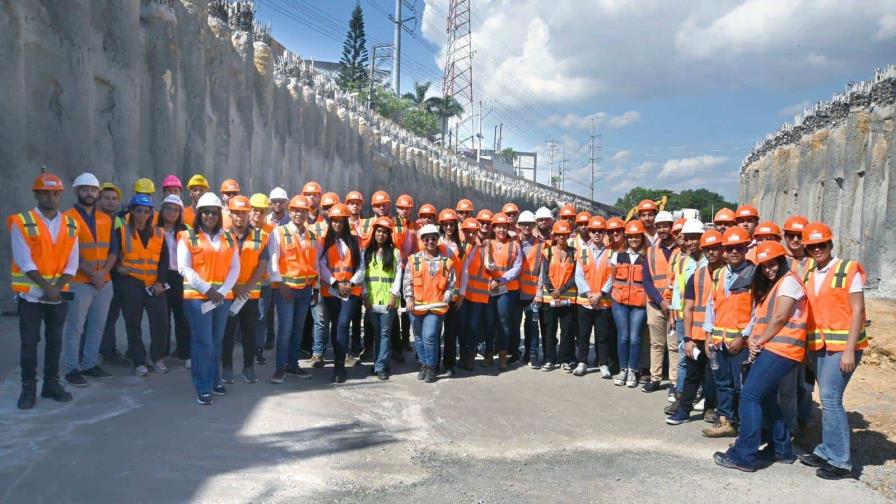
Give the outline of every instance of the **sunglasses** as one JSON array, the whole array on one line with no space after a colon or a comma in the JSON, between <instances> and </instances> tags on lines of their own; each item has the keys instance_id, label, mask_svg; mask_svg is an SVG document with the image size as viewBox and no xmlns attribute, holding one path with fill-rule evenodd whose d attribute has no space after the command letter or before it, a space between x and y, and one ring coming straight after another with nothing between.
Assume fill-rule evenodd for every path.
<instances>
[{"instance_id":1,"label":"sunglasses","mask_svg":"<svg viewBox=\"0 0 896 504\"><path fill-rule=\"evenodd\" d=\"M827 243L823 243L818 243L805 245L806 250L811 250L822 249L826 248Z\"/></svg>"},{"instance_id":2,"label":"sunglasses","mask_svg":"<svg viewBox=\"0 0 896 504\"><path fill-rule=\"evenodd\" d=\"M785 239L788 241L801 241L801 236L800 234L792 233L785 233Z\"/></svg>"},{"instance_id":3,"label":"sunglasses","mask_svg":"<svg viewBox=\"0 0 896 504\"><path fill-rule=\"evenodd\" d=\"M427 235L422 237L422 241L425 242L434 241L438 241L439 237L436 235Z\"/></svg>"},{"instance_id":4,"label":"sunglasses","mask_svg":"<svg viewBox=\"0 0 896 504\"><path fill-rule=\"evenodd\" d=\"M748 246L744 245L735 245L733 246L725 246L724 249L725 252L738 252L742 253L746 251Z\"/></svg>"},{"instance_id":5,"label":"sunglasses","mask_svg":"<svg viewBox=\"0 0 896 504\"><path fill-rule=\"evenodd\" d=\"M200 212L201 215L212 215L217 216L221 214L220 210L214 209L201 209Z\"/></svg>"}]
</instances>

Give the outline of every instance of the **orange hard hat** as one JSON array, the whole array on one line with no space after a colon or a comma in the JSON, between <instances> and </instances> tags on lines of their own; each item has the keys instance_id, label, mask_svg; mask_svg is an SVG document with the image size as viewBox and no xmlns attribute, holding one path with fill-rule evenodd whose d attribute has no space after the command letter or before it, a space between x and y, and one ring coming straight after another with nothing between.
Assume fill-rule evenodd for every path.
<instances>
[{"instance_id":1,"label":"orange hard hat","mask_svg":"<svg viewBox=\"0 0 896 504\"><path fill-rule=\"evenodd\" d=\"M477 213L476 220L482 222L491 222L494 214L490 210L486 209L482 209Z\"/></svg>"},{"instance_id":2,"label":"orange hard hat","mask_svg":"<svg viewBox=\"0 0 896 504\"><path fill-rule=\"evenodd\" d=\"M34 180L32 188L33 191L63 191L64 189L63 183L59 177L51 173L43 172L37 176Z\"/></svg>"},{"instance_id":3,"label":"orange hard hat","mask_svg":"<svg viewBox=\"0 0 896 504\"><path fill-rule=\"evenodd\" d=\"M473 203L468 199L461 199L457 202L455 210L459 212L463 211L466 212L473 212L475 209Z\"/></svg>"},{"instance_id":4,"label":"orange hard hat","mask_svg":"<svg viewBox=\"0 0 896 504\"><path fill-rule=\"evenodd\" d=\"M637 208L638 213L646 211L650 211L657 212L658 208L655 202L649 199L645 199L638 203Z\"/></svg>"},{"instance_id":5,"label":"orange hard hat","mask_svg":"<svg viewBox=\"0 0 896 504\"><path fill-rule=\"evenodd\" d=\"M580 211L576 216L575 221L577 225L587 225L592 217L590 213L586 211Z\"/></svg>"},{"instance_id":6,"label":"orange hard hat","mask_svg":"<svg viewBox=\"0 0 896 504\"><path fill-rule=\"evenodd\" d=\"M574 206L570 204L567 204L562 206L559 212L559 217L563 218L564 217L571 217L575 218L576 214L576 211Z\"/></svg>"},{"instance_id":7,"label":"orange hard hat","mask_svg":"<svg viewBox=\"0 0 896 504\"><path fill-rule=\"evenodd\" d=\"M750 205L740 205L735 212L735 219L746 218L759 218L759 214L758 210L754 207Z\"/></svg>"},{"instance_id":8,"label":"orange hard hat","mask_svg":"<svg viewBox=\"0 0 896 504\"><path fill-rule=\"evenodd\" d=\"M505 214L515 213L519 214L519 209L517 205L511 202L505 204L502 208L502 212Z\"/></svg>"},{"instance_id":9,"label":"orange hard hat","mask_svg":"<svg viewBox=\"0 0 896 504\"><path fill-rule=\"evenodd\" d=\"M708 230L701 235L700 242L700 248L705 248L710 247L721 244L723 239L722 235L719 231L715 230Z\"/></svg>"},{"instance_id":10,"label":"orange hard hat","mask_svg":"<svg viewBox=\"0 0 896 504\"><path fill-rule=\"evenodd\" d=\"M723 245L728 246L744 244L748 244L751 240L746 230L737 226L728 228L723 236Z\"/></svg>"},{"instance_id":11,"label":"orange hard hat","mask_svg":"<svg viewBox=\"0 0 896 504\"><path fill-rule=\"evenodd\" d=\"M626 224L625 231L625 235L629 236L633 235L644 234L645 230L644 226L640 220L633 220Z\"/></svg>"},{"instance_id":12,"label":"orange hard hat","mask_svg":"<svg viewBox=\"0 0 896 504\"><path fill-rule=\"evenodd\" d=\"M442 223L443 222L454 221L458 220L458 215L453 209L447 208L441 211L438 216L438 222Z\"/></svg>"},{"instance_id":13,"label":"orange hard hat","mask_svg":"<svg viewBox=\"0 0 896 504\"><path fill-rule=\"evenodd\" d=\"M356 201L363 204L363 198L362 194L358 191L353 190L348 193L345 197L345 204L352 201Z\"/></svg>"},{"instance_id":14,"label":"orange hard hat","mask_svg":"<svg viewBox=\"0 0 896 504\"><path fill-rule=\"evenodd\" d=\"M389 230L391 232L394 226L393 221L390 217L382 216L376 219L373 224L374 228L378 226L382 227Z\"/></svg>"},{"instance_id":15,"label":"orange hard hat","mask_svg":"<svg viewBox=\"0 0 896 504\"><path fill-rule=\"evenodd\" d=\"M327 214L330 219L337 218L346 218L350 216L348 209L344 204L340 203L336 203L328 210Z\"/></svg>"},{"instance_id":16,"label":"orange hard hat","mask_svg":"<svg viewBox=\"0 0 896 504\"><path fill-rule=\"evenodd\" d=\"M552 234L559 235L566 235L571 234L572 230L571 226L567 221L563 220L558 220L553 224L552 229Z\"/></svg>"},{"instance_id":17,"label":"orange hard hat","mask_svg":"<svg viewBox=\"0 0 896 504\"><path fill-rule=\"evenodd\" d=\"M782 235L780 229L776 223L770 221L766 221L758 224L758 225L754 231L754 236L773 236L780 239Z\"/></svg>"},{"instance_id":18,"label":"orange hard hat","mask_svg":"<svg viewBox=\"0 0 896 504\"><path fill-rule=\"evenodd\" d=\"M727 207L724 207L717 211L713 219L713 224L726 223L735 223L735 212Z\"/></svg>"},{"instance_id":19,"label":"orange hard hat","mask_svg":"<svg viewBox=\"0 0 896 504\"><path fill-rule=\"evenodd\" d=\"M781 243L776 241L765 241L757 245L756 252L756 264L760 264L787 255L787 251Z\"/></svg>"},{"instance_id":20,"label":"orange hard hat","mask_svg":"<svg viewBox=\"0 0 896 504\"><path fill-rule=\"evenodd\" d=\"M475 219L471 217L467 217L461 224L461 229L467 231L475 231L479 229L479 222Z\"/></svg>"},{"instance_id":21,"label":"orange hard hat","mask_svg":"<svg viewBox=\"0 0 896 504\"><path fill-rule=\"evenodd\" d=\"M240 192L240 187L237 181L233 179L226 179L221 183L220 190L221 193Z\"/></svg>"},{"instance_id":22,"label":"orange hard hat","mask_svg":"<svg viewBox=\"0 0 896 504\"><path fill-rule=\"evenodd\" d=\"M315 181L309 181L303 186L302 191L303 194L321 194L322 190L320 184Z\"/></svg>"},{"instance_id":23,"label":"orange hard hat","mask_svg":"<svg viewBox=\"0 0 896 504\"><path fill-rule=\"evenodd\" d=\"M422 205L421 205L418 211L418 216L428 215L437 216L437 211L434 205L427 203Z\"/></svg>"},{"instance_id":24,"label":"orange hard hat","mask_svg":"<svg viewBox=\"0 0 896 504\"><path fill-rule=\"evenodd\" d=\"M328 192L323 194L320 201L320 205L323 207L328 207L340 203L339 197L336 193L332 192Z\"/></svg>"},{"instance_id":25,"label":"orange hard hat","mask_svg":"<svg viewBox=\"0 0 896 504\"><path fill-rule=\"evenodd\" d=\"M593 216L589 219L588 226L588 230L605 230L607 226L607 223L603 217L599 216Z\"/></svg>"},{"instance_id":26,"label":"orange hard hat","mask_svg":"<svg viewBox=\"0 0 896 504\"><path fill-rule=\"evenodd\" d=\"M310 210L311 208L310 203L307 197L303 195L296 195L291 198L289 205L289 209L302 210Z\"/></svg>"},{"instance_id":27,"label":"orange hard hat","mask_svg":"<svg viewBox=\"0 0 896 504\"><path fill-rule=\"evenodd\" d=\"M801 235L803 230L809 223L808 219L800 215L792 215L785 220L783 231L787 232L799 234Z\"/></svg>"},{"instance_id":28,"label":"orange hard hat","mask_svg":"<svg viewBox=\"0 0 896 504\"><path fill-rule=\"evenodd\" d=\"M414 201L412 197L406 194L401 194L397 199L396 206L402 208L414 208Z\"/></svg>"},{"instance_id":29,"label":"orange hard hat","mask_svg":"<svg viewBox=\"0 0 896 504\"><path fill-rule=\"evenodd\" d=\"M509 217L503 212L498 212L492 216L492 221L493 226L502 225L509 225L510 221Z\"/></svg>"},{"instance_id":30,"label":"orange hard hat","mask_svg":"<svg viewBox=\"0 0 896 504\"><path fill-rule=\"evenodd\" d=\"M821 222L814 222L805 226L802 231L802 243L805 245L810 245L833 241L833 235L831 229L825 224Z\"/></svg>"},{"instance_id":31,"label":"orange hard hat","mask_svg":"<svg viewBox=\"0 0 896 504\"><path fill-rule=\"evenodd\" d=\"M380 190L375 192L372 196L371 201L371 205L378 205L387 204L391 203L390 197L388 193Z\"/></svg>"},{"instance_id":32,"label":"orange hard hat","mask_svg":"<svg viewBox=\"0 0 896 504\"><path fill-rule=\"evenodd\" d=\"M228 200L228 209L231 211L248 211L252 208L248 197L244 195L237 195Z\"/></svg>"},{"instance_id":33,"label":"orange hard hat","mask_svg":"<svg viewBox=\"0 0 896 504\"><path fill-rule=\"evenodd\" d=\"M675 221L674 222L671 231L674 235L680 233L686 220L685 218L680 218Z\"/></svg>"},{"instance_id":34,"label":"orange hard hat","mask_svg":"<svg viewBox=\"0 0 896 504\"><path fill-rule=\"evenodd\" d=\"M625 222L621 219L617 217L612 217L607 220L606 227L607 231L618 229L625 229Z\"/></svg>"}]
</instances>

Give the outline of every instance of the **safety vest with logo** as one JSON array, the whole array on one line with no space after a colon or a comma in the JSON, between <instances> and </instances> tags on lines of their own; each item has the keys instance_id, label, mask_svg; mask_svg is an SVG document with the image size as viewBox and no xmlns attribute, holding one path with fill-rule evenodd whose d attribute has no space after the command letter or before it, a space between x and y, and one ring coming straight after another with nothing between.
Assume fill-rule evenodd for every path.
<instances>
[{"instance_id":1,"label":"safety vest with logo","mask_svg":"<svg viewBox=\"0 0 896 504\"><path fill-rule=\"evenodd\" d=\"M393 262L391 271L386 271L383 262L379 261L376 255L373 256L367 265L365 272L366 299L372 305L387 305L392 297L391 288L397 274L401 265L401 260L399 251L393 247Z\"/></svg>"},{"instance_id":2,"label":"safety vest with logo","mask_svg":"<svg viewBox=\"0 0 896 504\"><path fill-rule=\"evenodd\" d=\"M127 275L142 281L147 287L156 283L158 276L158 268L162 250L165 245L164 231L158 227L151 227L152 233L145 246L133 226L129 224L119 228L119 234L121 246L121 265L126 271Z\"/></svg>"},{"instance_id":3,"label":"safety vest with logo","mask_svg":"<svg viewBox=\"0 0 896 504\"><path fill-rule=\"evenodd\" d=\"M233 256L236 252L236 243L234 237L227 231L223 231L217 252L213 247L206 233L197 233L194 228L179 232L179 239L189 247L192 257L192 268L199 276L203 280L216 290L223 284L229 272ZM184 282L184 299L194 299L203 300L208 298L205 294L194 289L185 277ZM224 294L224 299L233 299L232 290Z\"/></svg>"},{"instance_id":4,"label":"safety vest with logo","mask_svg":"<svg viewBox=\"0 0 896 504\"><path fill-rule=\"evenodd\" d=\"M813 271L807 272L805 280L809 314L807 334L808 349L815 351L843 352L846 348L852 314L849 289L855 274L860 274L863 280L867 277L859 261L836 259L832 265L817 293L815 288L816 276ZM860 350L869 346L863 320L862 329L854 348Z\"/></svg>"},{"instance_id":5,"label":"safety vest with logo","mask_svg":"<svg viewBox=\"0 0 896 504\"><path fill-rule=\"evenodd\" d=\"M488 303L490 298L489 283L490 279L487 275L482 258L482 249L480 245L473 244L468 253L470 258L466 273L467 277L465 296L465 300L477 303Z\"/></svg>"},{"instance_id":6,"label":"safety vest with logo","mask_svg":"<svg viewBox=\"0 0 896 504\"><path fill-rule=\"evenodd\" d=\"M693 317L691 328L691 339L702 341L706 340L706 333L703 327L706 317L706 313L710 297L714 291L713 276L708 266L704 265L697 268L694 273L693 278L693 282L695 293Z\"/></svg>"},{"instance_id":7,"label":"safety vest with logo","mask_svg":"<svg viewBox=\"0 0 896 504\"><path fill-rule=\"evenodd\" d=\"M519 243L512 240L502 243L495 239L489 241L489 250L494 263L492 270L490 273L491 278L496 280L501 278L505 272L511 268L519 251ZM508 291L515 291L519 290L520 286L519 276L504 283Z\"/></svg>"},{"instance_id":8,"label":"safety vest with logo","mask_svg":"<svg viewBox=\"0 0 896 504\"><path fill-rule=\"evenodd\" d=\"M589 288L590 293L600 294L600 298L598 302L597 309L604 309L609 308L613 305L611 298L602 294L601 290L610 278L609 258L611 253L608 249L603 249L596 259L590 245L582 248L578 255L578 266L582 271ZM577 304L589 309L593 309L585 293L579 293L577 300Z\"/></svg>"},{"instance_id":9,"label":"safety vest with logo","mask_svg":"<svg viewBox=\"0 0 896 504\"><path fill-rule=\"evenodd\" d=\"M108 256L112 234L112 219L102 211L94 210L96 237L92 232L76 208L72 208L63 213L75 220L78 225L79 257L79 270L73 278L73 282L90 283L90 278L80 270L84 267L93 273L102 270ZM107 282L111 280L109 273L105 273L104 278Z\"/></svg>"},{"instance_id":10,"label":"safety vest with logo","mask_svg":"<svg viewBox=\"0 0 896 504\"><path fill-rule=\"evenodd\" d=\"M426 310L418 310L415 306L428 304L443 303L451 266L449 259L443 256L433 260L438 260L440 263L434 275L430 275L429 261L423 257L424 252L418 252L409 259L412 265L411 269L413 293L415 308L412 312L416 315L423 315L427 313L432 313L440 315L448 312L448 307Z\"/></svg>"},{"instance_id":11,"label":"safety vest with logo","mask_svg":"<svg viewBox=\"0 0 896 504\"><path fill-rule=\"evenodd\" d=\"M806 343L808 310L796 310L800 313L794 313L776 335L762 346L763 348L783 357L799 362L804 360L806 352ZM778 290L784 278L789 275L802 284L796 276L789 272L777 281L766 297L755 309L755 322L752 330L754 334L762 336L774 313Z\"/></svg>"},{"instance_id":12,"label":"safety vest with logo","mask_svg":"<svg viewBox=\"0 0 896 504\"><path fill-rule=\"evenodd\" d=\"M613 300L620 304L629 306L640 307L646 307L646 296L643 284L643 255L639 256L634 264L627 262L620 262L619 259L624 258L628 261L630 256L627 252L617 253L617 262L613 279L611 294Z\"/></svg>"},{"instance_id":13,"label":"safety vest with logo","mask_svg":"<svg viewBox=\"0 0 896 504\"><path fill-rule=\"evenodd\" d=\"M62 221L54 244L52 240L49 230L41 218L33 210L9 216L7 220L7 227L9 233L13 226L17 226L31 252L31 256L39 274L49 283L53 284L62 276L67 265L69 255L78 239L78 225L76 221L67 215L60 213ZM24 273L19 268L15 261L11 261L11 287L13 291L23 293L27 292L33 288L40 289L39 285L35 283ZM68 291L68 283L62 290Z\"/></svg>"},{"instance_id":14,"label":"safety vest with logo","mask_svg":"<svg viewBox=\"0 0 896 504\"><path fill-rule=\"evenodd\" d=\"M239 251L240 257L240 273L237 280L237 284L242 285L248 282L258 266L260 256L264 250L268 243L269 235L261 229L254 228L250 228L246 237ZM249 299L259 299L262 284L261 277L253 287L249 294Z\"/></svg>"},{"instance_id":15,"label":"safety vest with logo","mask_svg":"<svg viewBox=\"0 0 896 504\"><path fill-rule=\"evenodd\" d=\"M739 292L730 292L726 296L725 291L725 278L726 266L715 271L713 275L713 322L712 343L717 345L724 341L727 344L731 344L735 338L740 338L744 329L748 326L752 313L752 294L750 288Z\"/></svg>"},{"instance_id":16,"label":"safety vest with logo","mask_svg":"<svg viewBox=\"0 0 896 504\"><path fill-rule=\"evenodd\" d=\"M567 284L573 276L575 272L576 261L574 249L570 248L566 249L566 258L560 261L560 256L554 253L554 247L549 247L544 250L543 255L545 261L548 267L548 278L551 285L543 285L542 296L542 302L548 304L556 299L569 302L569 304L576 304L577 290L574 284L571 288L562 292L558 298L554 298L551 294L552 290L561 288Z\"/></svg>"},{"instance_id":17,"label":"safety vest with logo","mask_svg":"<svg viewBox=\"0 0 896 504\"><path fill-rule=\"evenodd\" d=\"M663 294L668 284L669 278L671 271L670 264L670 260L666 258L665 254L661 248L659 241L656 245L648 247L646 254L648 265L653 283L658 292Z\"/></svg>"},{"instance_id":18,"label":"safety vest with logo","mask_svg":"<svg viewBox=\"0 0 896 504\"><path fill-rule=\"evenodd\" d=\"M326 262L331 274L332 280L342 282L350 281L353 275L353 258L350 251L346 251L344 257L340 257L338 241L333 243L326 253ZM331 285L322 285L321 290L322 294L327 297L338 297L338 290L332 290ZM360 285L352 286L350 295L357 296L361 295L362 289Z\"/></svg>"},{"instance_id":19,"label":"safety vest with logo","mask_svg":"<svg viewBox=\"0 0 896 504\"><path fill-rule=\"evenodd\" d=\"M292 289L301 289L313 286L318 276L317 266L318 262L317 253L315 246L316 237L307 228L302 234L296 234L288 224L276 227L280 248L278 262L278 267L282 282Z\"/></svg>"},{"instance_id":20,"label":"safety vest with logo","mask_svg":"<svg viewBox=\"0 0 896 504\"><path fill-rule=\"evenodd\" d=\"M520 246L524 251L519 279L521 296L523 296L527 299L532 298L537 294L538 276L540 271L543 249L544 251L544 243L536 239L535 243L530 245L526 253L525 247Z\"/></svg>"}]
</instances>

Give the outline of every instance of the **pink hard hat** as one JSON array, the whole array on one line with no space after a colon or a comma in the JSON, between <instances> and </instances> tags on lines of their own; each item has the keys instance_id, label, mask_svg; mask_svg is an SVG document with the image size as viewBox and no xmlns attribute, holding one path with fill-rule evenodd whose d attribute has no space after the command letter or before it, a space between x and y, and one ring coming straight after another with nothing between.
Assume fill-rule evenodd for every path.
<instances>
[{"instance_id":1,"label":"pink hard hat","mask_svg":"<svg viewBox=\"0 0 896 504\"><path fill-rule=\"evenodd\" d=\"M162 185L162 188L172 187L176 187L182 189L183 187L181 182L179 178L175 175L169 175L164 178Z\"/></svg>"}]
</instances>

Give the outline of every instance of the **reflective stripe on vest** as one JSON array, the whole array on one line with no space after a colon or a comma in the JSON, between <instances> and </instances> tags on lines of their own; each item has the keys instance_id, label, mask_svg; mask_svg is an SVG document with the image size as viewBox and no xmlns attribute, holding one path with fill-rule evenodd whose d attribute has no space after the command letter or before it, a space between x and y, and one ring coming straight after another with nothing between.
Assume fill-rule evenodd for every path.
<instances>
[{"instance_id":1,"label":"reflective stripe on vest","mask_svg":"<svg viewBox=\"0 0 896 504\"><path fill-rule=\"evenodd\" d=\"M400 255L397 249L393 249L393 260L392 271L386 271L383 263L379 261L377 256L372 257L367 266L365 274L366 294L366 299L373 305L384 305L388 304L391 298L391 288L401 264Z\"/></svg>"},{"instance_id":2,"label":"reflective stripe on vest","mask_svg":"<svg viewBox=\"0 0 896 504\"><path fill-rule=\"evenodd\" d=\"M77 241L78 228L77 221L62 213L58 214L63 218L54 244L52 240L49 230L40 218L33 211L29 211L9 216L7 220L8 233L13 226L17 226L31 251L32 260L42 278L50 283L56 282L63 274L68 261L68 257ZM33 288L40 289L39 285L35 283L11 259L11 289L16 292L27 292ZM68 290L68 284L63 290Z\"/></svg>"},{"instance_id":3,"label":"reflective stripe on vest","mask_svg":"<svg viewBox=\"0 0 896 504\"><path fill-rule=\"evenodd\" d=\"M158 276L158 269L162 248L165 244L163 231L157 227L152 227L152 233L145 247L139 237L135 235L135 230L132 225L128 224L118 229L122 250L120 266L126 270L125 274L142 281L146 287L156 283Z\"/></svg>"},{"instance_id":4,"label":"reflective stripe on vest","mask_svg":"<svg viewBox=\"0 0 896 504\"><path fill-rule=\"evenodd\" d=\"M652 281L658 292L662 293L668 284L668 280L670 271L670 264L661 248L660 244L659 243L648 248L647 253L647 259Z\"/></svg>"},{"instance_id":5,"label":"reflective stripe on vest","mask_svg":"<svg viewBox=\"0 0 896 504\"><path fill-rule=\"evenodd\" d=\"M258 267L260 256L267 245L269 237L262 229L255 228L251 228L239 251L240 257L240 273L236 283L242 285L247 283ZM262 283L260 278L249 292L249 299L259 299Z\"/></svg>"},{"instance_id":6,"label":"reflective stripe on vest","mask_svg":"<svg viewBox=\"0 0 896 504\"><path fill-rule=\"evenodd\" d=\"M643 268L642 259L640 256L635 264L627 263L617 263L613 278L611 295L614 301L620 304L638 307L646 307L646 295L643 285Z\"/></svg>"},{"instance_id":7,"label":"reflective stripe on vest","mask_svg":"<svg viewBox=\"0 0 896 504\"><path fill-rule=\"evenodd\" d=\"M440 303L444 303L444 296L449 276L450 267L450 260L444 257L438 258L439 264L434 275L429 274L429 264L424 264L425 260L422 256L423 251L412 256L412 277L411 281L415 305ZM414 309L414 315L422 315L426 313L443 314L448 312L448 306L439 309L421 310Z\"/></svg>"},{"instance_id":8,"label":"reflective stripe on vest","mask_svg":"<svg viewBox=\"0 0 896 504\"><path fill-rule=\"evenodd\" d=\"M803 310L798 316L792 316L773 338L764 344L764 348L783 357L800 362L804 359L806 350L806 332L808 316L807 310ZM789 272L777 281L760 305L756 307L755 314L756 319L753 329L753 333L761 336L765 331L773 316L778 295L777 294L782 281L788 274L798 281L796 276Z\"/></svg>"},{"instance_id":9,"label":"reflective stripe on vest","mask_svg":"<svg viewBox=\"0 0 896 504\"><path fill-rule=\"evenodd\" d=\"M845 350L848 339L852 315L849 290L851 280L855 274L860 274L864 281L865 275L863 267L856 261L838 259L829 272L830 281L825 280L816 293L815 286L816 276L812 270L806 273L806 285L809 313L809 323L807 333L807 345L810 350L819 351L841 352ZM863 322L862 329L855 345L856 351L868 347L868 338Z\"/></svg>"},{"instance_id":10,"label":"reflective stripe on vest","mask_svg":"<svg viewBox=\"0 0 896 504\"><path fill-rule=\"evenodd\" d=\"M601 291L606 282L609 278L609 259L610 251L606 248L602 250L598 260L594 260L590 245L582 248L579 254L579 263L578 267L582 268L583 274L589 287L589 292L594 293L600 293L600 298L598 302L598 309L609 308L612 306L612 299L608 296L604 295ZM579 292L577 299L577 304L590 309L591 305L585 293Z\"/></svg>"},{"instance_id":11,"label":"reflective stripe on vest","mask_svg":"<svg viewBox=\"0 0 896 504\"><path fill-rule=\"evenodd\" d=\"M490 298L489 283L490 278L486 276L484 265L482 258L482 248L478 245L474 245L469 253L473 255L468 266L465 299L472 302L481 303L488 303Z\"/></svg>"},{"instance_id":12,"label":"reflective stripe on vest","mask_svg":"<svg viewBox=\"0 0 896 504\"><path fill-rule=\"evenodd\" d=\"M234 237L228 231L224 231L217 251L212 246L210 240L205 234L199 235L194 228L179 232L180 239L188 243L192 257L192 268L199 276L203 280L216 290L222 286L229 272L234 253L236 253ZM205 293L195 290L185 277L184 279L184 299L194 299L203 300L207 299ZM233 299L232 290L224 293L225 299Z\"/></svg>"},{"instance_id":13,"label":"reflective stripe on vest","mask_svg":"<svg viewBox=\"0 0 896 504\"><path fill-rule=\"evenodd\" d=\"M752 295L749 290L736 293L730 293L726 296L724 292L724 280L723 273L727 269L723 267L715 271L713 279L714 284L713 299L714 316L712 338L713 344L717 345L724 341L728 345L737 337L742 337L742 331L748 326L752 313Z\"/></svg>"},{"instance_id":14,"label":"reflective stripe on vest","mask_svg":"<svg viewBox=\"0 0 896 504\"><path fill-rule=\"evenodd\" d=\"M540 269L543 246L543 242L537 242L530 247L529 253L524 253L522 257L522 264L520 276L520 290L522 294L530 296L535 296L537 292L538 276Z\"/></svg>"},{"instance_id":15,"label":"reflective stripe on vest","mask_svg":"<svg viewBox=\"0 0 896 504\"><path fill-rule=\"evenodd\" d=\"M314 235L306 229L302 236L294 235L288 224L278 227L280 252L278 264L282 282L292 289L301 289L312 286L317 278L317 259L316 250L313 244L315 240Z\"/></svg>"},{"instance_id":16,"label":"reflective stripe on vest","mask_svg":"<svg viewBox=\"0 0 896 504\"><path fill-rule=\"evenodd\" d=\"M577 290L574 284L571 288L562 292L558 298L554 298L551 294L552 290L561 288L568 283L574 274L575 270L575 250L567 250L566 261L554 260L557 256L553 255L553 247L549 247L544 252L548 267L548 279L551 285L543 285L542 302L547 304L556 299L569 301L574 304L577 296Z\"/></svg>"},{"instance_id":17,"label":"reflective stripe on vest","mask_svg":"<svg viewBox=\"0 0 896 504\"><path fill-rule=\"evenodd\" d=\"M350 248L347 252L344 257L340 258L339 246L339 242L334 242L326 254L326 262L327 266L330 271L332 279L341 282L349 282L354 274L353 267L353 258ZM321 289L323 296L332 297L338 296L338 291L331 292L331 286L322 284ZM360 285L356 285L351 288L351 295L357 296L361 295L362 290Z\"/></svg>"},{"instance_id":18,"label":"reflective stripe on vest","mask_svg":"<svg viewBox=\"0 0 896 504\"><path fill-rule=\"evenodd\" d=\"M691 329L691 338L695 340L706 340L706 331L702 328L706 318L706 314L709 298L713 291L713 278L708 266L701 266L695 270L694 277L694 283L695 293L694 308Z\"/></svg>"},{"instance_id":19,"label":"reflective stripe on vest","mask_svg":"<svg viewBox=\"0 0 896 504\"><path fill-rule=\"evenodd\" d=\"M101 211L95 210L94 215L96 235L93 234L77 209L73 207L64 213L74 219L78 224L79 260L79 269L72 281L83 283L88 283L92 280L80 270L86 268L92 272L97 272L103 269L107 260L109 251L112 229L112 219ZM107 281L112 279L107 272L103 277Z\"/></svg>"},{"instance_id":20,"label":"reflective stripe on vest","mask_svg":"<svg viewBox=\"0 0 896 504\"><path fill-rule=\"evenodd\" d=\"M509 240L505 243L501 243L496 240L489 240L489 247L492 258L494 260L493 269L490 276L494 279L498 279L511 268L519 251L519 245L516 241ZM510 280L504 284L508 291L512 291L519 290L519 275L515 278ZM495 247L501 246L500 254L496 254ZM504 246L507 246L505 250Z\"/></svg>"}]
</instances>

